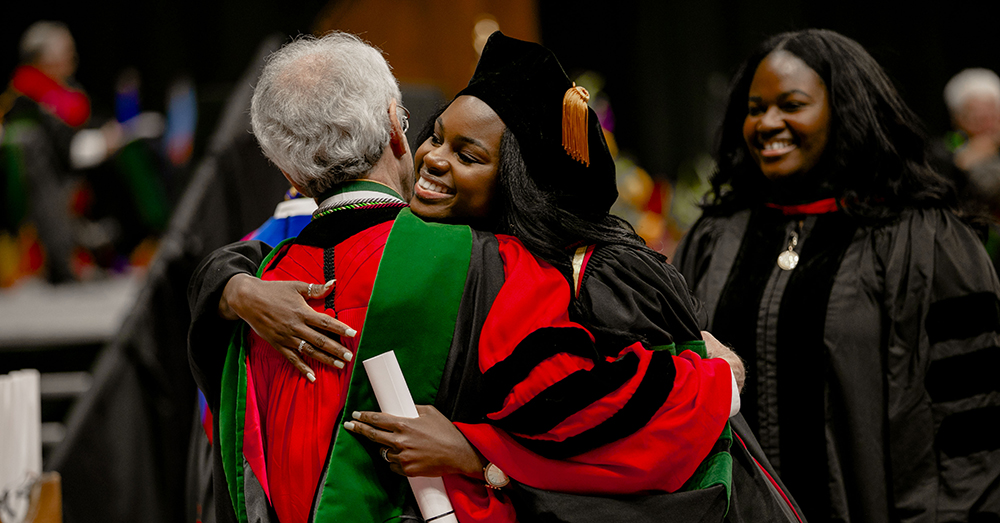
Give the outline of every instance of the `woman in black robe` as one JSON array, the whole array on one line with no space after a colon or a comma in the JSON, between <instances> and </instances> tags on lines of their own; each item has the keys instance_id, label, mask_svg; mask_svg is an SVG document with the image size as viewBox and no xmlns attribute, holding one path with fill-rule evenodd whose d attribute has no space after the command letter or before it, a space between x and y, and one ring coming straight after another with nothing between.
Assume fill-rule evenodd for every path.
<instances>
[{"instance_id":1,"label":"woman in black robe","mask_svg":"<svg viewBox=\"0 0 1000 523\"><path fill-rule=\"evenodd\" d=\"M989 427L1000 410L1000 389L994 371L1000 358L1000 286L982 244L956 210L952 187L929 167L921 126L875 60L857 43L832 31L808 30L772 36L748 58L734 78L716 155L718 167L703 215L679 247L676 262L711 319L708 329L748 360L748 378L742 411L768 457L810 518L821 521L994 521L1000 511L1000 440Z\"/></svg>"}]
</instances>

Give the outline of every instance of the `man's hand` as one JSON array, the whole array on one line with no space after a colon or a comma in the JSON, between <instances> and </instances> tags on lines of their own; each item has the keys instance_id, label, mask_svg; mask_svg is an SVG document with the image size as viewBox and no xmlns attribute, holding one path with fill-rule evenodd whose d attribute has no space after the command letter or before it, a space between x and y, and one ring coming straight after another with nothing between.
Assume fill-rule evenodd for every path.
<instances>
[{"instance_id":1,"label":"man's hand","mask_svg":"<svg viewBox=\"0 0 1000 523\"><path fill-rule=\"evenodd\" d=\"M733 350L723 344L710 333L706 331L701 331L701 333L706 345L706 351L709 358L721 358L726 360L730 365L740 391L743 389L745 382L745 369L743 361Z\"/></svg>"},{"instance_id":2,"label":"man's hand","mask_svg":"<svg viewBox=\"0 0 1000 523\"><path fill-rule=\"evenodd\" d=\"M324 284L310 284L294 281L264 281L247 274L239 274L230 279L225 288L219 306L220 315L229 320L244 319L254 331L277 350L310 381L315 381L315 374L300 356L304 354L324 364L341 368L353 358L353 354L345 347L323 332L353 337L357 334L355 330L330 316L316 311L306 303L306 299L322 299L327 297L333 287L333 280Z\"/></svg>"},{"instance_id":3,"label":"man's hand","mask_svg":"<svg viewBox=\"0 0 1000 523\"><path fill-rule=\"evenodd\" d=\"M423 476L433 477L457 473L482 478L485 461L457 428L433 406L417 405L418 418L405 418L378 412L353 412L354 421L344 422L345 429L365 437L387 449L382 453L392 471L408 477Z\"/></svg>"},{"instance_id":4,"label":"man's hand","mask_svg":"<svg viewBox=\"0 0 1000 523\"><path fill-rule=\"evenodd\" d=\"M969 138L967 144L963 147L955 152L953 160L956 166L960 169L967 171L980 164L997 156L1000 148L997 135L989 134L981 134Z\"/></svg>"}]
</instances>

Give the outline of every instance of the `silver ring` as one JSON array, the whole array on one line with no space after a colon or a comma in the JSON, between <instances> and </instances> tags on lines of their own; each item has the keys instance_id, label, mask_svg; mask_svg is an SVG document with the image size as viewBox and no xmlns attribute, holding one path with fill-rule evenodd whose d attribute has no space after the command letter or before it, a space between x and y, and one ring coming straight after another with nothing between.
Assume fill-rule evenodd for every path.
<instances>
[{"instance_id":1,"label":"silver ring","mask_svg":"<svg viewBox=\"0 0 1000 523\"><path fill-rule=\"evenodd\" d=\"M310 297L311 296L313 295L313 288L314 284L310 283L309 285L308 283L308 289L307 291Z\"/></svg>"},{"instance_id":2,"label":"silver ring","mask_svg":"<svg viewBox=\"0 0 1000 523\"><path fill-rule=\"evenodd\" d=\"M302 353L303 349L306 344L306 341L303 339L301 339L297 349L299 353Z\"/></svg>"},{"instance_id":3,"label":"silver ring","mask_svg":"<svg viewBox=\"0 0 1000 523\"><path fill-rule=\"evenodd\" d=\"M387 447L382 447L381 450L381 455L382 457L387 463L391 461L389 459L387 455L387 454L389 450Z\"/></svg>"}]
</instances>

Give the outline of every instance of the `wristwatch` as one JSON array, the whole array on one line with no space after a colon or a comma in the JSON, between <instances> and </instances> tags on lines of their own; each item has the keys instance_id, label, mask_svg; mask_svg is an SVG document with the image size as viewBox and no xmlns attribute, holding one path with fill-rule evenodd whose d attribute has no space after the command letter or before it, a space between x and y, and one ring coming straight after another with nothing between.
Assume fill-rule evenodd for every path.
<instances>
[{"instance_id":1,"label":"wristwatch","mask_svg":"<svg viewBox=\"0 0 1000 523\"><path fill-rule=\"evenodd\" d=\"M509 484L509 478L499 467L492 463L488 463L484 468L484 474L486 482L486 486L490 488L499 490Z\"/></svg>"}]
</instances>

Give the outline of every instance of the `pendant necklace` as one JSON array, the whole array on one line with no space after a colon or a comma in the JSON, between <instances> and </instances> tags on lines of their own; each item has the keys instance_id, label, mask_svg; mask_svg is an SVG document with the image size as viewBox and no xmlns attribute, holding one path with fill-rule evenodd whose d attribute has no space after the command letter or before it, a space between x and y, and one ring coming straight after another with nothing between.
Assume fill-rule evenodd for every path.
<instances>
[{"instance_id":1,"label":"pendant necklace","mask_svg":"<svg viewBox=\"0 0 1000 523\"><path fill-rule=\"evenodd\" d=\"M794 269L797 265L799 261L799 254L793 249L797 246L798 240L798 229L801 227L802 223L800 220L795 230L791 231L790 238L788 244L787 250L781 252L777 259L777 264L782 270L789 271Z\"/></svg>"}]
</instances>

